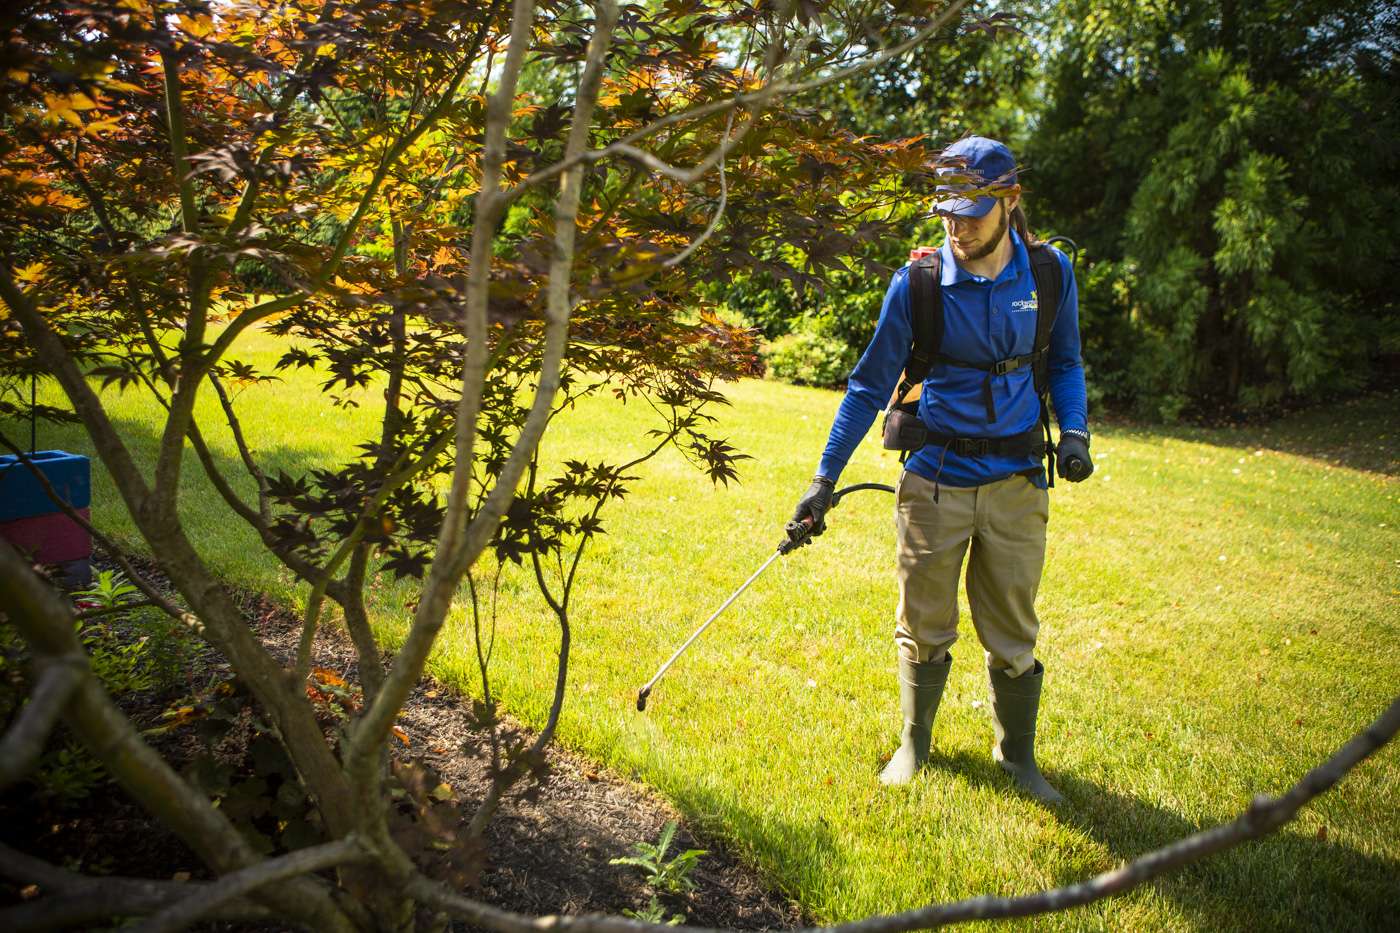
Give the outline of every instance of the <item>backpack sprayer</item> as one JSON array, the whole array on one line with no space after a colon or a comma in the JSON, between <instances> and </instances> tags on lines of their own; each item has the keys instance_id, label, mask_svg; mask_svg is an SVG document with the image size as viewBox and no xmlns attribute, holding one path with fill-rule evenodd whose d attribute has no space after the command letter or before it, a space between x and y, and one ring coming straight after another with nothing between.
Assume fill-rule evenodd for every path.
<instances>
[{"instance_id":1,"label":"backpack sprayer","mask_svg":"<svg viewBox=\"0 0 1400 933\"><path fill-rule=\"evenodd\" d=\"M687 648L779 557L785 555L807 543L811 537L811 519L800 522L789 522L786 527L788 536L767 559L674 653L657 671L653 678L640 688L637 699L637 709L644 712L650 691ZM830 508L834 509L846 494L863 490L879 490L894 493L893 486L877 483L861 483L845 487L833 494ZM1071 457L1062 465L1066 476L1072 480L1083 475L1086 469L1084 462L1076 457ZM1078 247L1066 237L1058 236L1046 241L1047 245L1062 244L1070 251L1072 265L1077 260ZM911 262L921 259L937 248L917 246L910 254ZM887 424L885 447L892 449L908 449L892 444Z\"/></svg>"}]
</instances>

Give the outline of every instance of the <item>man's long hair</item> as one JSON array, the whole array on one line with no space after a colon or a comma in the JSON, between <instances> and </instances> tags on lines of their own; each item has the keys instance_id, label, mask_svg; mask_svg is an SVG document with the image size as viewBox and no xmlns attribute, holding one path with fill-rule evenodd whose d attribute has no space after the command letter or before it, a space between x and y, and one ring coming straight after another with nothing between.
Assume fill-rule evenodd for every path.
<instances>
[{"instance_id":1,"label":"man's long hair","mask_svg":"<svg viewBox=\"0 0 1400 933\"><path fill-rule=\"evenodd\" d=\"M1021 202L1012 210L1010 219L1013 227L1025 246L1029 247L1039 244L1040 240L1031 233L1023 206L1024 195Z\"/></svg>"}]
</instances>

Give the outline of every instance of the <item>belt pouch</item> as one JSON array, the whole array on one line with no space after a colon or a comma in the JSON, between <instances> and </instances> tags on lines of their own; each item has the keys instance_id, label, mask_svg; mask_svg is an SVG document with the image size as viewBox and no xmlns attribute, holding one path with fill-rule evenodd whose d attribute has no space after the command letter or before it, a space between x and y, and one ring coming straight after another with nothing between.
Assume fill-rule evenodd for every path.
<instances>
[{"instance_id":1,"label":"belt pouch","mask_svg":"<svg viewBox=\"0 0 1400 933\"><path fill-rule=\"evenodd\" d=\"M926 443L928 435L927 427L918 414L916 401L893 406L887 410L883 424L882 439L884 449L909 451L921 449Z\"/></svg>"}]
</instances>

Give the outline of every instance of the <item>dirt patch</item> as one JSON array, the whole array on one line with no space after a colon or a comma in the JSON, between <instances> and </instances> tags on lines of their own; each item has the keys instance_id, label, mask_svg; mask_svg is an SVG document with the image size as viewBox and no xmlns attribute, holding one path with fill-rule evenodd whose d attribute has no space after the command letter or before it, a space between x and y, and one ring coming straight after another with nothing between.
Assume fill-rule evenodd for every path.
<instances>
[{"instance_id":1,"label":"dirt patch","mask_svg":"<svg viewBox=\"0 0 1400 933\"><path fill-rule=\"evenodd\" d=\"M668 916L683 912L689 924L738 929L786 929L804 924L803 913L717 841L694 837L674 810L655 794L571 753L552 747L547 750L548 773L543 781L526 780L509 795L487 830L488 846L484 868L464 894L502 908L529 914L617 913L646 907L651 897L638 868L610 864L611 859L630 854L634 843L656 841L668 819L681 822L670 854L693 848L708 850L690 876L697 888L689 894L662 897ZM30 785L20 785L0 798L0 836L7 844L57 864L92 873L159 878L208 877L198 861L179 839L157 826L110 781L99 786L77 806L59 814L52 805L35 806ZM396 758L424 763L452 787L469 815L489 785L489 741L466 701L426 677L416 686L398 723L407 741L394 742ZM299 631L295 618L258 594L236 593L249 623L274 656L285 662L295 655ZM187 683L124 698L123 706L140 727L151 725L185 687L199 684L228 667L215 653L205 650L192 659ZM347 637L336 629L317 636L312 664L335 672L351 684L358 683L358 659ZM151 741L177 769L203 749L189 732L152 737ZM0 906L22 896L17 886L0 883ZM214 924L202 929L272 930L275 926ZM152 565L141 565L141 573L163 588L169 586ZM533 739L515 723L506 726Z\"/></svg>"}]
</instances>

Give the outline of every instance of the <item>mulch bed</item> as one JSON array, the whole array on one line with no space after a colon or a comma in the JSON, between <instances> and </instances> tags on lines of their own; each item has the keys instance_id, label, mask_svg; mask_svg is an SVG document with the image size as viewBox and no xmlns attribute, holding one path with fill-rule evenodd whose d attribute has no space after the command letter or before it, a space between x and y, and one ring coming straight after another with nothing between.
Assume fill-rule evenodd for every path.
<instances>
[{"instance_id":1,"label":"mulch bed","mask_svg":"<svg viewBox=\"0 0 1400 933\"><path fill-rule=\"evenodd\" d=\"M768 886L716 839L696 839L670 805L649 790L552 745L547 751L548 775L542 782L526 778L511 792L488 828L486 866L464 894L499 907L532 915L606 913L646 907L651 895L636 867L611 865L608 860L631 853L634 842L655 842L668 819L681 822L670 856L694 847L707 850L690 876L697 886L689 895L661 897L668 914L684 913L688 924L737 929L790 929L808 922L798 908ZM69 813L34 803L31 786L22 784L0 798L0 837L11 846L54 863L92 873L159 878L208 877L207 873L181 841L148 819L114 784L106 781ZM395 742L395 757L425 763L454 789L468 817L488 788L488 739L471 714L469 702L426 677L416 687L398 722L409 743ZM252 627L275 657L285 662L294 655L300 630L294 617L259 594L235 593ZM336 628L318 634L312 663L357 684L357 657L347 637ZM182 690L178 684L161 695L129 695L123 707L139 726L151 726ZM177 769L202 749L190 733L170 733L150 740ZM212 651L201 651L189 671L189 684L201 683L228 666ZM204 924L206 930L272 930L273 925ZM0 881L0 907L22 897L16 886ZM137 564L141 572L160 587L168 586L153 565ZM521 726L506 726L532 738Z\"/></svg>"}]
</instances>

